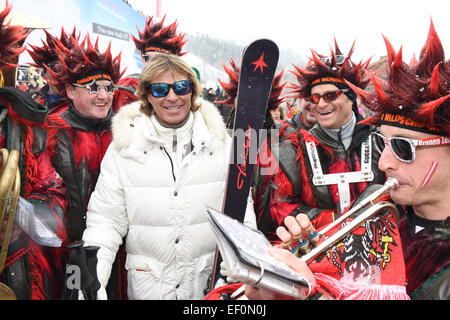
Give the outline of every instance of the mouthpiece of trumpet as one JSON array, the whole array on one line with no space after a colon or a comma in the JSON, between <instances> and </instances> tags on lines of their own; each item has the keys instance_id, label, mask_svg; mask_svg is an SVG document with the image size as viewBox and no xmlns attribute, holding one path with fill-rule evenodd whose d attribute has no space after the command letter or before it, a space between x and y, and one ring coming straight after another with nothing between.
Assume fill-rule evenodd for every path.
<instances>
[{"instance_id":1,"label":"mouthpiece of trumpet","mask_svg":"<svg viewBox=\"0 0 450 320\"><path fill-rule=\"evenodd\" d=\"M389 177L386 181L385 186L389 188L389 189L393 189L394 190L398 188L399 186L399 182L396 178L392 177Z\"/></svg>"}]
</instances>

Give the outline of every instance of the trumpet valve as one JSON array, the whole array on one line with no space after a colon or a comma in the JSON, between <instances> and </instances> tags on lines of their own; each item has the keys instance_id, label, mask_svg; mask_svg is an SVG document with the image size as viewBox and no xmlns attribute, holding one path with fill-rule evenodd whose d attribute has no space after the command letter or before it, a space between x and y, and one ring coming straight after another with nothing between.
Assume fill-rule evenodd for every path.
<instances>
[{"instance_id":1,"label":"trumpet valve","mask_svg":"<svg viewBox=\"0 0 450 320\"><path fill-rule=\"evenodd\" d=\"M299 254L303 255L311 251L310 243L308 240L304 239L300 239L297 245L297 254Z\"/></svg>"},{"instance_id":2,"label":"trumpet valve","mask_svg":"<svg viewBox=\"0 0 450 320\"><path fill-rule=\"evenodd\" d=\"M316 231L311 232L308 236L308 240L311 244L314 248L315 247L317 243L320 239L320 234Z\"/></svg>"},{"instance_id":3,"label":"trumpet valve","mask_svg":"<svg viewBox=\"0 0 450 320\"><path fill-rule=\"evenodd\" d=\"M281 247L288 250L292 252L292 250L293 250L291 245L291 241L287 241L289 242L283 242L281 243Z\"/></svg>"}]
</instances>

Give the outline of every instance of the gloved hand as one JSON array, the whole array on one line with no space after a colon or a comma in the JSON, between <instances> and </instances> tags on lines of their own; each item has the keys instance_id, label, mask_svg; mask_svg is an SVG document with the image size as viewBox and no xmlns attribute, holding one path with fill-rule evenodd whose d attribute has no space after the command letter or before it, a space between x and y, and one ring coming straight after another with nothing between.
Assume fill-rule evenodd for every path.
<instances>
[{"instance_id":1,"label":"gloved hand","mask_svg":"<svg viewBox=\"0 0 450 320\"><path fill-rule=\"evenodd\" d=\"M228 275L228 270L227 272L226 264L222 261L220 264L220 272L221 276L226 277L226 281L230 284L236 283L237 281L233 279L233 278Z\"/></svg>"},{"instance_id":2,"label":"gloved hand","mask_svg":"<svg viewBox=\"0 0 450 320\"><path fill-rule=\"evenodd\" d=\"M97 300L108 300L106 289L102 286L101 286L97 293Z\"/></svg>"}]
</instances>

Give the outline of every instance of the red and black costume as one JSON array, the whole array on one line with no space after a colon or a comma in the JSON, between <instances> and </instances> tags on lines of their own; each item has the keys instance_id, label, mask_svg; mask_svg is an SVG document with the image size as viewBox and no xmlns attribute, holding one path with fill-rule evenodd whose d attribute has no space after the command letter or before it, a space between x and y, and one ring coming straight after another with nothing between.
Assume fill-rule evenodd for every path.
<instances>
[{"instance_id":1,"label":"red and black costume","mask_svg":"<svg viewBox=\"0 0 450 320\"><path fill-rule=\"evenodd\" d=\"M1 147L11 150L18 150L21 155L19 162L19 166L21 174L21 196L27 200L30 196L30 182L33 178L36 163L34 157L45 150L45 133L44 124L47 108L35 102L29 94L19 89L11 87L1 87L0 92L0 109L5 116L1 123L0 131L1 139ZM2 274L7 284L14 292L19 300L38 300L51 298L49 279L50 269L42 252L42 248L22 232L18 240L10 243L4 273Z\"/></svg>"},{"instance_id":2,"label":"red and black costume","mask_svg":"<svg viewBox=\"0 0 450 320\"><path fill-rule=\"evenodd\" d=\"M98 120L87 117L79 113L74 106L71 100L66 99L64 104L60 106L48 116L46 126L48 133L46 151L36 158L38 169L34 176L35 182L32 186L32 200L40 204L41 209L53 214L54 220L58 226L57 233L62 240L64 246L81 239L85 228L86 210L89 199L94 188L99 174L101 161L112 139L111 132L111 118L114 112L110 111L106 118ZM52 84L61 92L65 92L65 85L90 83L93 79L106 79L116 83L122 75L120 71L120 55L113 59L109 46L103 54L98 48L98 40L93 46L88 34L81 44L71 37L72 44L68 46L59 45L57 49L60 67L54 70L47 68L52 78ZM64 268L67 261L67 251L64 247L51 250L52 251L50 260L54 263L53 267L58 273L55 279L58 289L56 296L60 299L64 285Z\"/></svg>"},{"instance_id":3,"label":"red and black costume","mask_svg":"<svg viewBox=\"0 0 450 320\"><path fill-rule=\"evenodd\" d=\"M356 94L350 90L344 93L353 101L354 124L351 136L351 142L347 148L343 144L339 131L336 137L331 136L328 131L318 124L308 131L301 129L290 136L280 147L280 155L295 155L276 175L273 182L275 186L271 196L271 216L276 225L281 225L286 216L307 213L311 220L327 221L334 220L333 215L342 213L371 182L382 184L385 180L385 174L379 171L377 166L379 155L371 146L370 135L376 128L361 123L362 117L357 110ZM297 94L299 98L309 98L312 86L330 83L341 89L349 89L343 79L365 88L369 82L369 78L365 69L369 62L354 64L350 59L353 52L353 47L342 63L336 63L336 59L343 56L336 42L335 52L331 52L331 57L326 58L314 52L310 62L304 69L295 66L294 73L297 77L299 84L291 93ZM328 175L351 172L360 172L361 176L358 182L347 182L340 191L336 183L320 183L316 181L326 179ZM342 189L346 191L348 199L346 204L342 203L343 194Z\"/></svg>"},{"instance_id":4,"label":"red and black costume","mask_svg":"<svg viewBox=\"0 0 450 320\"><path fill-rule=\"evenodd\" d=\"M356 64L351 61L353 46L348 55L344 57L335 41L335 49L328 58L314 52L310 62L303 68L296 67L294 72L299 83L290 93L302 99L308 98L314 85L332 84L342 91L353 103L353 117L350 122L334 132L323 127L318 123L308 131L300 129L288 136L279 146L280 166L271 183L269 199L270 215L273 222L273 233L288 215L295 216L303 212L308 216L317 230L322 229L380 185L385 182L385 174L378 169L379 152L372 148L371 134L377 128L361 123L363 119L357 108L357 96L349 87L345 81L365 88L370 81L366 68L370 62ZM356 229L309 264L310 269L314 272L318 285L316 291L336 299L407 299L404 284L404 269L396 213L387 209L384 215L371 218L361 227Z\"/></svg>"},{"instance_id":5,"label":"red and black costume","mask_svg":"<svg viewBox=\"0 0 450 320\"><path fill-rule=\"evenodd\" d=\"M421 51L419 61L413 59L409 65L403 62L401 48L397 54L389 41L385 38L388 59L387 68L387 81L373 77L375 92L366 92L354 87L362 102L375 114L366 121L376 125L383 124L446 137L450 137L450 60L445 58L444 49L431 21L430 29L427 40ZM450 211L445 220L437 221L432 221L421 218L414 213L412 207L407 207L401 216L400 227L402 244L404 253L407 281L407 291L412 299L433 299L448 300L450 296ZM403 121L394 121L400 117Z\"/></svg>"},{"instance_id":6,"label":"red and black costume","mask_svg":"<svg viewBox=\"0 0 450 320\"><path fill-rule=\"evenodd\" d=\"M145 55L150 52L158 52L182 56L187 53L181 50L188 40L184 40L185 34L177 34L178 23L176 21L168 26L164 26L165 16L160 22L156 23L153 21L154 17L147 17L144 30L142 31L138 30L139 39L133 35L131 35L137 49L145 59ZM133 74L122 79L117 83L118 87L118 90L116 90L114 98L113 111L116 112L123 106L129 104L138 100L135 94L140 74Z\"/></svg>"},{"instance_id":7,"label":"red and black costume","mask_svg":"<svg viewBox=\"0 0 450 320\"><path fill-rule=\"evenodd\" d=\"M30 95L14 87L0 87L0 147L10 150L16 150L20 152L19 168L21 175L21 197L27 198L30 192L29 183L35 168L34 155L43 151L45 144L45 137L42 133L47 109L33 100ZM17 240L9 243L8 252L3 271L0 270L0 281L12 289L18 300L39 300L49 298L49 278L50 270L40 246L35 243L28 235L22 232ZM0 14L0 69L17 67L12 61L26 49L22 45L30 32L21 27L4 24L11 10L11 6L6 1L6 7Z\"/></svg>"}]
</instances>

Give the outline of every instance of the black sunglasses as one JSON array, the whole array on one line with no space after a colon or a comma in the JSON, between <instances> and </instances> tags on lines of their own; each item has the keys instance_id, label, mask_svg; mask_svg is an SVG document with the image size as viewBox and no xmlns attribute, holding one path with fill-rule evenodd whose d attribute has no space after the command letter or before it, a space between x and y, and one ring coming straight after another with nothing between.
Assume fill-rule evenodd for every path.
<instances>
[{"instance_id":1,"label":"black sunglasses","mask_svg":"<svg viewBox=\"0 0 450 320\"><path fill-rule=\"evenodd\" d=\"M182 80L172 84L162 83L146 83L146 91L151 93L153 97L157 98L161 98L166 97L169 93L171 87L175 94L179 96L186 95L190 93L192 89L192 85L191 81L187 80Z\"/></svg>"}]
</instances>

